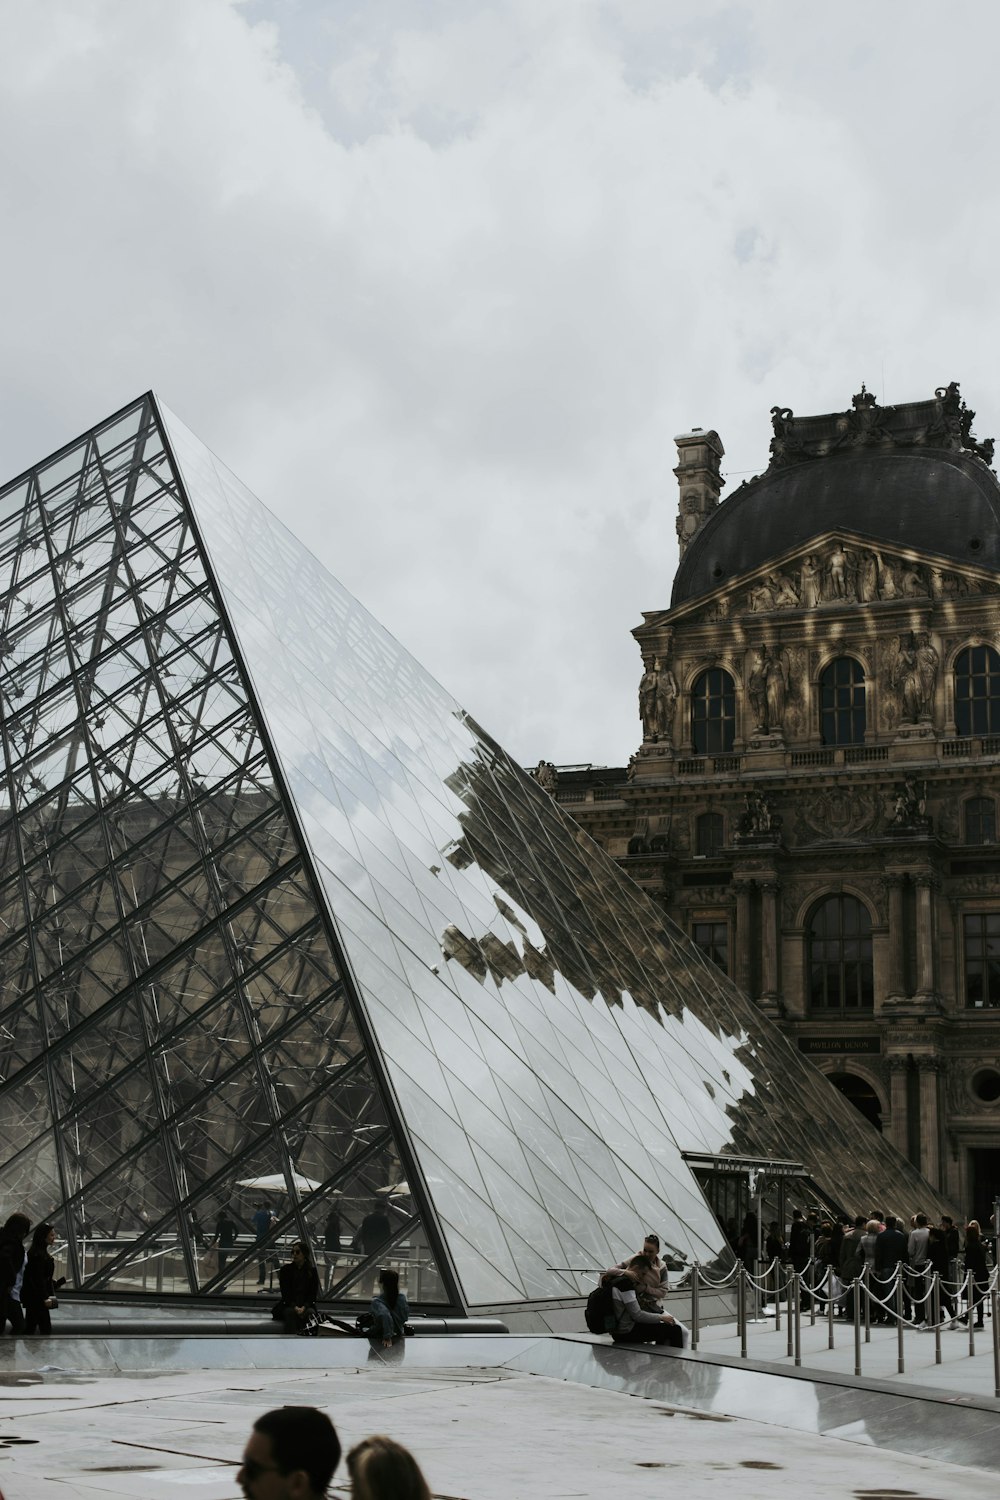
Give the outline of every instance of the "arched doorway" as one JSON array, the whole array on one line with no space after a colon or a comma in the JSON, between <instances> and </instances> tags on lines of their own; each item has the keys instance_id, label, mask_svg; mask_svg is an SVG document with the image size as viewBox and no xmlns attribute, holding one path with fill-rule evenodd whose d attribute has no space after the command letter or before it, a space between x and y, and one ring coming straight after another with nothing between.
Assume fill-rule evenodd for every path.
<instances>
[{"instance_id":1,"label":"arched doorway","mask_svg":"<svg viewBox=\"0 0 1000 1500\"><path fill-rule=\"evenodd\" d=\"M881 1103L871 1084L861 1077L848 1073L834 1073L827 1075L829 1079L878 1131L882 1131Z\"/></svg>"}]
</instances>

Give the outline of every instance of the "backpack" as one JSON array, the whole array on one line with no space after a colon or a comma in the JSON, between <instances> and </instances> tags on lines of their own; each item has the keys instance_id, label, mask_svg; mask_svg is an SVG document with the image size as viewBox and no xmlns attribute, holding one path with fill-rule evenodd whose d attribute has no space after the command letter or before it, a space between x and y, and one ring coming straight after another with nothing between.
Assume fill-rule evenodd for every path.
<instances>
[{"instance_id":1,"label":"backpack","mask_svg":"<svg viewBox=\"0 0 1000 1500\"><path fill-rule=\"evenodd\" d=\"M588 1296L585 1311L585 1319L588 1330L595 1334L607 1334L613 1332L619 1320L613 1300L613 1287L619 1284L621 1278L614 1278L606 1282L603 1280Z\"/></svg>"}]
</instances>

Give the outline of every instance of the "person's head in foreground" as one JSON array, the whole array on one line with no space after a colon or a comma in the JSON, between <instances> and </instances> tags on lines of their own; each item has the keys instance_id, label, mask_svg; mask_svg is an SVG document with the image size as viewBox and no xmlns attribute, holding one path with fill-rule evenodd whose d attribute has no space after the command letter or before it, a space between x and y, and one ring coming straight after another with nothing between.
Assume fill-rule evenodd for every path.
<instances>
[{"instance_id":1,"label":"person's head in foreground","mask_svg":"<svg viewBox=\"0 0 1000 1500\"><path fill-rule=\"evenodd\" d=\"M236 1479L248 1500L320 1500L326 1493L340 1458L341 1446L334 1426L326 1415L315 1408L289 1406L267 1412L255 1420Z\"/></svg>"},{"instance_id":2,"label":"person's head in foreground","mask_svg":"<svg viewBox=\"0 0 1000 1500\"><path fill-rule=\"evenodd\" d=\"M352 1484L352 1500L430 1500L430 1491L418 1464L408 1450L388 1437L377 1434L361 1441L349 1451L346 1461Z\"/></svg>"}]
</instances>

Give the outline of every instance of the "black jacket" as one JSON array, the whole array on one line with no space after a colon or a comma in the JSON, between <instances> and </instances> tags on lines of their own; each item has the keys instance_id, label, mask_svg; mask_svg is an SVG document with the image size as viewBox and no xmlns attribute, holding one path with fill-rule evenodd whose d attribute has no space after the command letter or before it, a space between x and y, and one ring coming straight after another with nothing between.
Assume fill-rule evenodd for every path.
<instances>
[{"instance_id":1,"label":"black jacket","mask_svg":"<svg viewBox=\"0 0 1000 1500\"><path fill-rule=\"evenodd\" d=\"M297 1266L291 1263L285 1263L279 1269L280 1304L285 1307L310 1307L316 1304L319 1294L319 1281L317 1269L312 1265Z\"/></svg>"},{"instance_id":2,"label":"black jacket","mask_svg":"<svg viewBox=\"0 0 1000 1500\"><path fill-rule=\"evenodd\" d=\"M886 1229L877 1235L874 1256L874 1265L876 1273L883 1273L893 1270L898 1263L907 1261L908 1235L897 1229Z\"/></svg>"},{"instance_id":3,"label":"black jacket","mask_svg":"<svg viewBox=\"0 0 1000 1500\"><path fill-rule=\"evenodd\" d=\"M54 1280L55 1263L52 1257L46 1250L40 1253L29 1253L25 1267L21 1293L21 1301L24 1306L39 1306L56 1293L56 1284ZM58 1285L63 1286L65 1278L60 1278Z\"/></svg>"},{"instance_id":4,"label":"black jacket","mask_svg":"<svg viewBox=\"0 0 1000 1500\"><path fill-rule=\"evenodd\" d=\"M964 1253L965 1268L967 1273L971 1271L977 1283L986 1283L989 1278L985 1249L982 1242L971 1242L967 1240Z\"/></svg>"},{"instance_id":5,"label":"black jacket","mask_svg":"<svg viewBox=\"0 0 1000 1500\"><path fill-rule=\"evenodd\" d=\"M0 1234L0 1297L5 1302L17 1278L25 1257L23 1238L12 1230L2 1230Z\"/></svg>"}]
</instances>

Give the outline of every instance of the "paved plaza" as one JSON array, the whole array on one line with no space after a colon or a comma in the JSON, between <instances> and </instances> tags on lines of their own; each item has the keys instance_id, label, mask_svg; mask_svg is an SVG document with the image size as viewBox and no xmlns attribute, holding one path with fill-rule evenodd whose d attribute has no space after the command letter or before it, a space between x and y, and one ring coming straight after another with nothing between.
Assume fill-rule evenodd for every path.
<instances>
[{"instance_id":1,"label":"paved plaza","mask_svg":"<svg viewBox=\"0 0 1000 1500\"><path fill-rule=\"evenodd\" d=\"M742 1362L733 1330L718 1329L699 1356L621 1349L587 1337L414 1338L388 1356L357 1340L288 1340L281 1338L62 1338L0 1345L0 1487L7 1500L63 1500L67 1496L236 1498L235 1470L253 1416L274 1405L308 1403L328 1410L347 1446L368 1433L387 1432L414 1450L440 1500L514 1500L518 1497L648 1496L680 1483L691 1500L738 1486L741 1497L789 1497L817 1484L829 1499L875 1500L891 1493L931 1499L995 1497L1000 1469L999 1403L986 1393L958 1396L957 1364L938 1371L936 1388L926 1381L856 1381L835 1353L827 1368L782 1375L760 1358ZM963 1368L982 1367L993 1380L989 1350ZM333 1494L346 1494L346 1475L340 1473Z\"/></svg>"}]
</instances>

